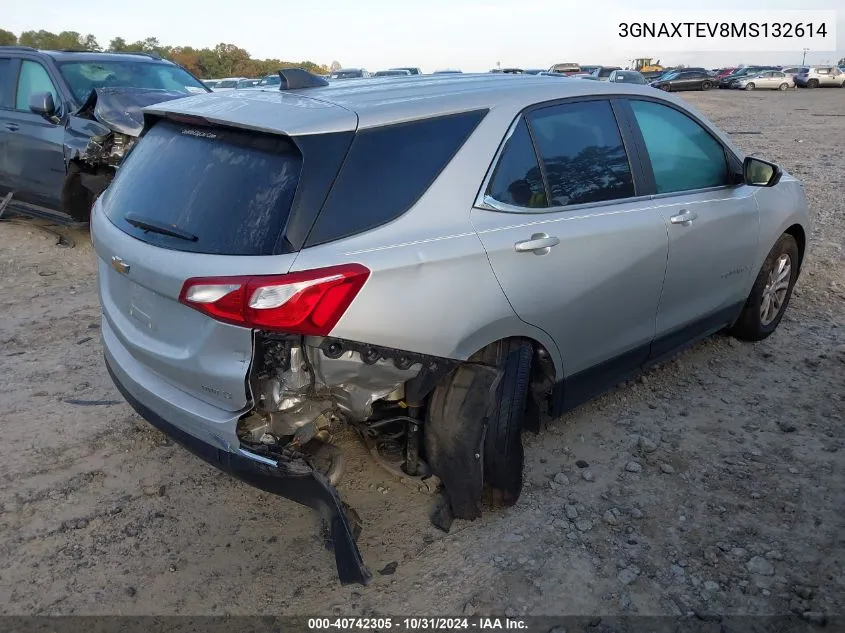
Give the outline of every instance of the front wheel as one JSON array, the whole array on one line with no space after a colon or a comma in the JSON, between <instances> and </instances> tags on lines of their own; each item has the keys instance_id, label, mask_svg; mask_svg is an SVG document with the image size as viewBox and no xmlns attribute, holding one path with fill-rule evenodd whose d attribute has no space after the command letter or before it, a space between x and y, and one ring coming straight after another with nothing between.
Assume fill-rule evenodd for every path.
<instances>
[{"instance_id":1,"label":"front wheel","mask_svg":"<svg viewBox=\"0 0 845 633\"><path fill-rule=\"evenodd\" d=\"M800 254L795 238L788 234L783 234L774 245L763 264L737 322L731 329L731 334L741 340L758 341L768 337L777 327L782 318L791 296L798 272Z\"/></svg>"},{"instance_id":2,"label":"front wheel","mask_svg":"<svg viewBox=\"0 0 845 633\"><path fill-rule=\"evenodd\" d=\"M782 91L786 91L788 88L789 87L787 83L782 83L778 86L778 90Z\"/></svg>"},{"instance_id":3,"label":"front wheel","mask_svg":"<svg viewBox=\"0 0 845 633\"><path fill-rule=\"evenodd\" d=\"M816 79L812 79L807 82L807 87L810 88L818 88L819 86L819 81Z\"/></svg>"},{"instance_id":4,"label":"front wheel","mask_svg":"<svg viewBox=\"0 0 845 633\"><path fill-rule=\"evenodd\" d=\"M751 91L755 89L755 84L753 83L747 83L744 89L747 91Z\"/></svg>"}]
</instances>

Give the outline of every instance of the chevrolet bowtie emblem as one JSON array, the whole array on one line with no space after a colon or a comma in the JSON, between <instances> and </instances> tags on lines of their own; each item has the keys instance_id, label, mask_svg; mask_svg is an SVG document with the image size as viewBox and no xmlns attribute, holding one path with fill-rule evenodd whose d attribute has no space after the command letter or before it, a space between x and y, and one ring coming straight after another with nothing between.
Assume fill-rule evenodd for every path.
<instances>
[{"instance_id":1,"label":"chevrolet bowtie emblem","mask_svg":"<svg viewBox=\"0 0 845 633\"><path fill-rule=\"evenodd\" d=\"M130 265L126 263L123 259L117 256L113 256L111 259L111 264L114 269L119 273L123 274L127 274L130 269Z\"/></svg>"}]
</instances>

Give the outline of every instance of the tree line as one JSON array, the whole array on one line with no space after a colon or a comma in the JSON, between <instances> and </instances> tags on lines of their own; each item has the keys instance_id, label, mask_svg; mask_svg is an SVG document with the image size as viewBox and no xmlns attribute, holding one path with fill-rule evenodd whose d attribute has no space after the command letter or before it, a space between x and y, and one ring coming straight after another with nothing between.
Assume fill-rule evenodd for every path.
<instances>
[{"instance_id":1,"label":"tree line","mask_svg":"<svg viewBox=\"0 0 845 633\"><path fill-rule=\"evenodd\" d=\"M138 52L155 53L184 67L200 78L214 78L240 76L255 77L276 73L280 68L300 67L316 73L324 74L329 72L329 67L309 61L291 62L278 59L255 59L244 49L232 44L220 43L212 48L195 48L187 46L173 46L161 44L155 36L129 43L122 37L113 38L107 47L102 47L93 34L83 34L73 31L63 31L57 34L43 30L24 31L18 36L8 30L0 29L0 46L17 45L49 50L123 52ZM331 69L340 67L339 62L332 62Z\"/></svg>"}]
</instances>

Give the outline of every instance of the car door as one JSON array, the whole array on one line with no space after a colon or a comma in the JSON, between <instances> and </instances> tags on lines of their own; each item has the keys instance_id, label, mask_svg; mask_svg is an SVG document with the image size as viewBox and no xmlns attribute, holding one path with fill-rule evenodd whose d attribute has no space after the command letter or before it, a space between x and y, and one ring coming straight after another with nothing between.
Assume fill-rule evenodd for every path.
<instances>
[{"instance_id":1,"label":"car door","mask_svg":"<svg viewBox=\"0 0 845 633\"><path fill-rule=\"evenodd\" d=\"M840 86L845 80L845 75L836 67L831 67L824 83L824 85L829 86Z\"/></svg>"},{"instance_id":2,"label":"car door","mask_svg":"<svg viewBox=\"0 0 845 633\"><path fill-rule=\"evenodd\" d=\"M608 99L578 99L528 110L514 123L470 217L486 251L495 275L519 318L546 331L559 347L567 381L566 406L570 406L617 382L619 377L644 362L655 331L655 318L665 270L668 242L666 227L660 210L650 207L647 196L639 195L643 185L637 157L631 153L633 142L626 126L621 135L613 105Z\"/></svg>"},{"instance_id":3,"label":"car door","mask_svg":"<svg viewBox=\"0 0 845 633\"><path fill-rule=\"evenodd\" d=\"M773 87L772 85L773 81L772 76L773 75L772 71L762 71L754 78L752 80L756 87L763 89L769 89Z\"/></svg>"},{"instance_id":4,"label":"car door","mask_svg":"<svg viewBox=\"0 0 845 633\"><path fill-rule=\"evenodd\" d=\"M9 117L9 113L13 110L14 102L15 85L17 76L18 60L13 58L5 57L0 57L0 197L4 197L12 189L11 167L9 163L7 150L9 137L12 133L11 128L15 128L17 124Z\"/></svg>"},{"instance_id":5,"label":"car door","mask_svg":"<svg viewBox=\"0 0 845 633\"><path fill-rule=\"evenodd\" d=\"M680 72L675 79L671 81L672 89L676 91L688 90L691 81L689 72Z\"/></svg>"},{"instance_id":6,"label":"car door","mask_svg":"<svg viewBox=\"0 0 845 633\"><path fill-rule=\"evenodd\" d=\"M5 155L3 172L17 200L56 210L61 208L61 192L66 174L64 155L64 139L65 131L63 122L66 108L63 104L58 91L45 66L36 60L22 59L15 84L15 94L12 108L3 111L3 124L5 139ZM30 111L29 104L31 95L50 92L59 111L56 117L49 119Z\"/></svg>"},{"instance_id":7,"label":"car door","mask_svg":"<svg viewBox=\"0 0 845 633\"><path fill-rule=\"evenodd\" d=\"M736 172L741 170L741 164L704 125L678 106L650 99L631 99L627 102L648 158L644 166L654 186L653 204L662 214L669 237L667 268L656 321L656 340L651 355L658 357L674 349L685 341L706 335L728 324L737 314L745 299L749 280L757 272L753 267L759 234L759 215L753 188L738 183Z\"/></svg>"}]
</instances>

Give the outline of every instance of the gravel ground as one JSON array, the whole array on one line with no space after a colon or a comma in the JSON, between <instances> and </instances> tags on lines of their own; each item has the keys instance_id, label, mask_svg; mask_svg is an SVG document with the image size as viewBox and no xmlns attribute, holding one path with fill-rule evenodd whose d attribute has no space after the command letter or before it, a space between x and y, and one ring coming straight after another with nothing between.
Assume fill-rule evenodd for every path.
<instances>
[{"instance_id":1,"label":"gravel ground","mask_svg":"<svg viewBox=\"0 0 845 633\"><path fill-rule=\"evenodd\" d=\"M0 222L0 409L4 435L0 453L0 609L3 614L596 614L684 614L695 610L728 614L845 613L845 209L843 205L845 91L829 89L775 93L711 91L687 96L748 151L779 162L806 183L814 222L810 256L779 331L762 343L745 345L720 335L526 437L527 485L517 506L489 513L476 522L456 522L449 534L438 532L426 519L432 498L405 487L374 465L351 437L343 441L351 464L339 490L365 521L359 546L375 577L370 587L341 587L307 510L234 481L192 456L140 420L112 387L101 360L93 251L85 233L71 232L76 248L62 248L32 223Z\"/></svg>"}]
</instances>

